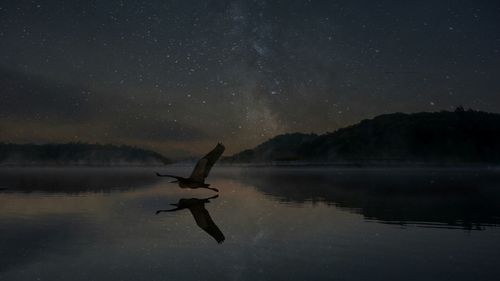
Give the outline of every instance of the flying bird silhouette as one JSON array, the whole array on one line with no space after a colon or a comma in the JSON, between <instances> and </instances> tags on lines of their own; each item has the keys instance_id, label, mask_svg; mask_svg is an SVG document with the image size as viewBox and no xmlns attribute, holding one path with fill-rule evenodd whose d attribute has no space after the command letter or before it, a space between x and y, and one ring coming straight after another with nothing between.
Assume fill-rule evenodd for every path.
<instances>
[{"instance_id":1,"label":"flying bird silhouette","mask_svg":"<svg viewBox=\"0 0 500 281\"><path fill-rule=\"evenodd\" d=\"M180 188L185 188L193 188L191 189L200 188L204 188L212 190L218 192L218 189L209 187L211 185L204 182L209 173L212 167L222 154L226 148L220 143L218 143L215 148L197 162L197 163L189 178L182 177L173 175L164 175L156 173L157 176L162 177L169 177L177 179L171 183L177 182Z\"/></svg>"},{"instance_id":2,"label":"flying bird silhouette","mask_svg":"<svg viewBox=\"0 0 500 281\"><path fill-rule=\"evenodd\" d=\"M218 243L222 243L225 239L224 235L214 222L211 217L208 211L205 207L205 204L210 202L209 199L214 199L218 197L217 195L211 197L203 199L192 198L190 199L180 199L177 204L170 204L177 207L176 208L167 210L160 210L156 211L156 215L162 212L173 212L185 209L189 209L195 220L197 225L215 239Z\"/></svg>"}]
</instances>

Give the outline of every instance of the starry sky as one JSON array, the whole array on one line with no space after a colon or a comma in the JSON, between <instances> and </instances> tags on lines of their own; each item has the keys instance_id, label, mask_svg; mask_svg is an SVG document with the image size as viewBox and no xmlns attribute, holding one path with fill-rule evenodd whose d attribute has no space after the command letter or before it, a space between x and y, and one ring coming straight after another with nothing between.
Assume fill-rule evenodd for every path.
<instances>
[{"instance_id":1,"label":"starry sky","mask_svg":"<svg viewBox=\"0 0 500 281\"><path fill-rule=\"evenodd\" d=\"M304 1L149 0L53 1L1 0L0 5L0 141L23 143L67 142L72 141L128 144L156 150L174 158L199 155L213 147L218 140L226 145L228 154L252 147L276 135L289 132L325 133L383 113L452 110L458 106L500 113L500 1L445 0L395 1L356 0Z\"/></svg>"}]
</instances>

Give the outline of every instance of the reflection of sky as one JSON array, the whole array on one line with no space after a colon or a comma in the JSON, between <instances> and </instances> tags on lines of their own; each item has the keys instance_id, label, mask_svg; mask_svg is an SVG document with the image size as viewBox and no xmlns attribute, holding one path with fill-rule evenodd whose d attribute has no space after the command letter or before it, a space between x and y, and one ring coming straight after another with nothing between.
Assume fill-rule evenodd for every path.
<instances>
[{"instance_id":1,"label":"reflection of sky","mask_svg":"<svg viewBox=\"0 0 500 281\"><path fill-rule=\"evenodd\" d=\"M257 279L320 280L365 280L374 276L381 279L432 280L452 279L457 280L486 279L498 273L497 267L492 267L499 257L495 247L498 243L499 230L495 228L470 232L459 230L394 226L365 221L362 215L346 211L324 203L283 204L263 194L252 185L237 179L245 176L231 170L222 170L210 177L210 183L221 190L219 198L213 199L205 207L226 237L225 243L219 244L197 226L189 210L153 215L157 209L169 208L181 198L202 198L213 196L212 192L200 190L183 190L163 180L145 188L128 189L123 192L63 194L59 193L0 193L0 249L3 259L20 255L32 258L14 259L17 263L0 263L0 277L4 280L32 280L38 278L45 280L87 280L91 279L154 280L176 279L185 280L253 280Z\"/></svg>"}]
</instances>

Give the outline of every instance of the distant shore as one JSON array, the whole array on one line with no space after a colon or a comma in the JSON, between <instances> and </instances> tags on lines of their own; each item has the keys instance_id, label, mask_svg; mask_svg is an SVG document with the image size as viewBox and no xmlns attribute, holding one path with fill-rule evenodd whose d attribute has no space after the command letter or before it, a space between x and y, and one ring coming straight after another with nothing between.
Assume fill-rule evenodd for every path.
<instances>
[{"instance_id":1,"label":"distant shore","mask_svg":"<svg viewBox=\"0 0 500 281\"><path fill-rule=\"evenodd\" d=\"M500 167L500 163L496 164L494 163L439 163L417 162L369 162L365 163L355 162L263 162L259 163L235 163L231 164L227 163L221 164L222 167L328 167L351 168L413 168L411 167L418 168L437 168L441 167L446 168L491 168Z\"/></svg>"},{"instance_id":2,"label":"distant shore","mask_svg":"<svg viewBox=\"0 0 500 281\"><path fill-rule=\"evenodd\" d=\"M231 168L231 167L244 168L286 167L307 168L321 167L344 168L500 168L500 163L436 163L412 162L371 162L367 163L351 162L277 162L241 163L223 163L217 164L218 167ZM0 165L0 169L5 168L157 168L180 167L185 167L192 168L197 163L193 162L178 162L165 165L158 164L130 163L96 164L73 163L59 164L8 164L4 163Z\"/></svg>"},{"instance_id":3,"label":"distant shore","mask_svg":"<svg viewBox=\"0 0 500 281\"><path fill-rule=\"evenodd\" d=\"M138 163L138 164L133 163L119 164L78 164L74 163L70 164L41 164L37 163L31 164L5 164L0 164L0 169L3 168L38 168L36 167L42 168L46 167L47 168L109 168L119 168L121 167L126 168L130 167L131 168L136 167L140 168L155 167L165 167L160 164L142 164Z\"/></svg>"}]
</instances>

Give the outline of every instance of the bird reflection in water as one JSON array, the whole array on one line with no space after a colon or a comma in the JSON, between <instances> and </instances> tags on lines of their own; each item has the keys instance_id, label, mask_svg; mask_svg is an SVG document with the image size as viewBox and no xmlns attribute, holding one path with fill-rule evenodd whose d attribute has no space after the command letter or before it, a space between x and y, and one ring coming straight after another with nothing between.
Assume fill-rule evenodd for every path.
<instances>
[{"instance_id":1,"label":"bird reflection in water","mask_svg":"<svg viewBox=\"0 0 500 281\"><path fill-rule=\"evenodd\" d=\"M192 198L188 199L180 199L177 204L170 204L177 207L173 209L164 210L160 210L156 211L157 215L162 212L173 212L185 209L189 209L195 220L197 225L215 239L218 243L222 243L225 239L224 235L212 219L207 209L205 208L205 204L210 202L209 199L214 199L218 197L217 195L211 197L203 199Z\"/></svg>"}]
</instances>

